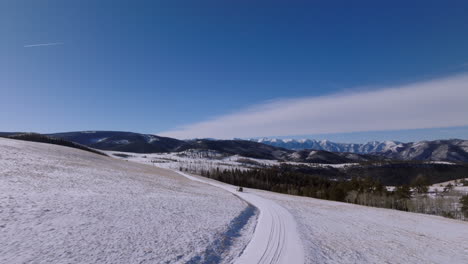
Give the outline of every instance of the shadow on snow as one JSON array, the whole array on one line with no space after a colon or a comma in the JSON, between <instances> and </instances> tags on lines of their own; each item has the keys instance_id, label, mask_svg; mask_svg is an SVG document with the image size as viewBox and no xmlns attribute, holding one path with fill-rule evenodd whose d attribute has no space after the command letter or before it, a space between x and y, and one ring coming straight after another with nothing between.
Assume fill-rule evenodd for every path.
<instances>
[{"instance_id":1,"label":"shadow on snow","mask_svg":"<svg viewBox=\"0 0 468 264\"><path fill-rule=\"evenodd\" d=\"M250 219L252 217L256 214L257 210L255 207L249 204L238 216L231 221L226 231L218 236L206 249L202 254L194 257L187 262L187 264L201 264L199 263L207 264L211 264L220 263L222 259L224 253L228 252L233 243L234 239L241 236L240 232Z\"/></svg>"}]
</instances>

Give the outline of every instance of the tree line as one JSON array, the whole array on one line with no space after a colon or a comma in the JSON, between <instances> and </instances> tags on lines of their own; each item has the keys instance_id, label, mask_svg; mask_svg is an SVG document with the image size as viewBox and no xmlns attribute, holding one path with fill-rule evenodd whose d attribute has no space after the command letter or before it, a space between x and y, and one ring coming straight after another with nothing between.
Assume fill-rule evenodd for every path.
<instances>
[{"instance_id":1,"label":"tree line","mask_svg":"<svg viewBox=\"0 0 468 264\"><path fill-rule=\"evenodd\" d=\"M448 195L439 199L435 199L427 196L428 187L431 183L426 175L420 174L413 178L410 183L396 186L390 190L378 179L368 176L364 177L338 178L324 177L322 169L317 171L321 174L316 175L304 172L290 166L276 166L269 168L262 168L247 170L241 170L236 168L228 169L220 169L202 170L197 172L203 176L234 185L288 194L357 204L362 205L440 215L462 219L468 218L468 198L458 201L460 197ZM453 205L461 202L461 208ZM467 203L463 208L463 200Z\"/></svg>"}]
</instances>

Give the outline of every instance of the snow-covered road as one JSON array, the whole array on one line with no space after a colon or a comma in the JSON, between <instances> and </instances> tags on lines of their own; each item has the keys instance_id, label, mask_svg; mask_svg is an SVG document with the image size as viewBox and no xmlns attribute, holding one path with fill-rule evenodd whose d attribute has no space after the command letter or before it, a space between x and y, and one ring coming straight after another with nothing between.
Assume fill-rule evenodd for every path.
<instances>
[{"instance_id":1,"label":"snow-covered road","mask_svg":"<svg viewBox=\"0 0 468 264\"><path fill-rule=\"evenodd\" d=\"M241 264L282 263L300 264L304 263L304 252L302 243L299 236L296 222L293 216L287 210L271 200L259 196L251 193L247 189L242 192L237 192L235 186L221 183L207 179L193 176L182 172L176 171L176 172L189 179L199 182L205 183L225 190L232 193L251 204L259 209L260 213L253 237L241 255L235 263Z\"/></svg>"}]
</instances>

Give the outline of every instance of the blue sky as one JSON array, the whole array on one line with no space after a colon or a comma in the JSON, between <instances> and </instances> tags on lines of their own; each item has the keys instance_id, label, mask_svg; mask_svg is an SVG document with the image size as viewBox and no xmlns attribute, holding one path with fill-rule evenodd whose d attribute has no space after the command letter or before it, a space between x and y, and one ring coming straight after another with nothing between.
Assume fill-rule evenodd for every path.
<instances>
[{"instance_id":1,"label":"blue sky","mask_svg":"<svg viewBox=\"0 0 468 264\"><path fill-rule=\"evenodd\" d=\"M244 1L37 1L9 0L0 2L0 131L26 131L49 132L84 130L119 130L161 134L180 137L235 137L228 133L237 122L225 121L225 116L230 116L277 102L354 94L418 85L428 85L434 80L460 80L449 92L457 98L463 97L464 76L468 69L468 1L392 1L391 5L370 1ZM468 123L453 117L453 122L431 119L433 112L411 118L428 119L425 124L403 119L400 126L347 126L346 130L332 124L317 122L323 129L295 130L296 123L277 121L268 134L257 127L262 123L239 127L239 137L280 136L303 136L338 137L341 141L385 139L412 140L449 137L468 138ZM431 104L432 110L443 110L459 101L449 97L443 105ZM446 112L445 119L467 113L461 105ZM211 120L218 122L215 127L197 128ZM296 120L301 123L327 118L326 112L321 118ZM395 108L406 109L395 100ZM368 116L367 123L378 117ZM333 121L340 123L339 116ZM269 119L276 116L263 116Z\"/></svg>"}]
</instances>

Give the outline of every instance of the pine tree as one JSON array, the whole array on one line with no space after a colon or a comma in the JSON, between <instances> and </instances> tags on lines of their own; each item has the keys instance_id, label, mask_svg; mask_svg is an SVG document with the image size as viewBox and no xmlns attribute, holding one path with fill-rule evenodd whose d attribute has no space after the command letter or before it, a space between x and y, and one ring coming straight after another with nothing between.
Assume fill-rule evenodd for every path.
<instances>
[{"instance_id":1,"label":"pine tree","mask_svg":"<svg viewBox=\"0 0 468 264\"><path fill-rule=\"evenodd\" d=\"M395 194L398 199L410 199L411 197L411 190L409 186L407 185L403 185L401 186L397 186L395 189Z\"/></svg>"},{"instance_id":2,"label":"pine tree","mask_svg":"<svg viewBox=\"0 0 468 264\"><path fill-rule=\"evenodd\" d=\"M411 187L415 188L416 192L419 193L427 193L428 191L429 182L427 178L420 174L411 182Z\"/></svg>"}]
</instances>

